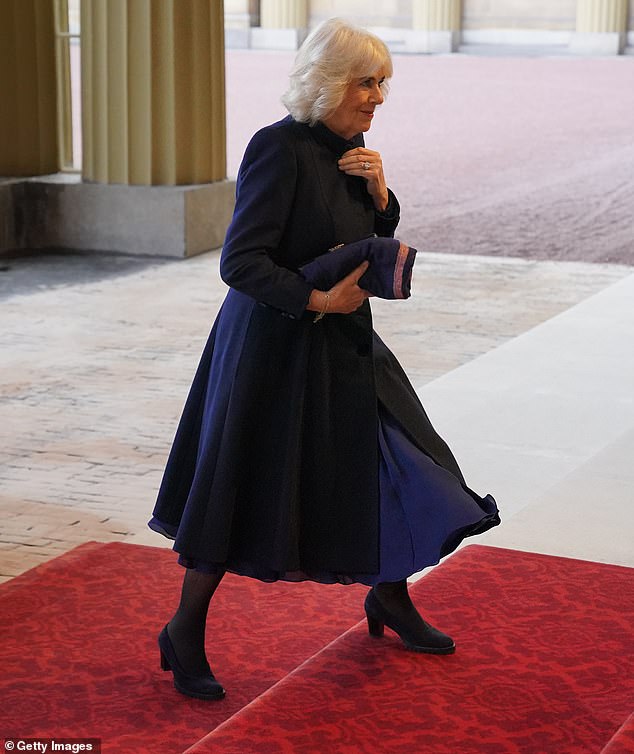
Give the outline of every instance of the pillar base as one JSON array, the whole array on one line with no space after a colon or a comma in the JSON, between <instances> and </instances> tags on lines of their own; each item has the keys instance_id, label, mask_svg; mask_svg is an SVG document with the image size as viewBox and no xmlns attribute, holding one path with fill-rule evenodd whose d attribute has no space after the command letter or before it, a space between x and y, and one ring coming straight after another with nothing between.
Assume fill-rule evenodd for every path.
<instances>
[{"instance_id":1,"label":"pillar base","mask_svg":"<svg viewBox=\"0 0 634 754\"><path fill-rule=\"evenodd\" d=\"M230 49L249 49L251 46L251 29L225 28L224 37L225 48Z\"/></svg>"},{"instance_id":2,"label":"pillar base","mask_svg":"<svg viewBox=\"0 0 634 754\"><path fill-rule=\"evenodd\" d=\"M459 46L462 32L449 30L443 31L409 30L405 42L405 52L414 53L434 53L439 54L456 52Z\"/></svg>"},{"instance_id":3,"label":"pillar base","mask_svg":"<svg viewBox=\"0 0 634 754\"><path fill-rule=\"evenodd\" d=\"M626 38L626 34L618 32L574 32L570 40L569 51L573 54L603 56L609 56L622 54L625 48Z\"/></svg>"},{"instance_id":4,"label":"pillar base","mask_svg":"<svg viewBox=\"0 0 634 754\"><path fill-rule=\"evenodd\" d=\"M53 175L12 183L12 194L9 200L15 227L4 234L5 247L38 249L53 248L118 252L127 254L172 257L189 257L221 246L233 211L236 181L226 180L202 185L180 186L137 186L85 183L79 178ZM0 191L0 203L6 202Z\"/></svg>"},{"instance_id":5,"label":"pillar base","mask_svg":"<svg viewBox=\"0 0 634 754\"><path fill-rule=\"evenodd\" d=\"M226 48L237 49L248 49L250 46L250 37L251 33L250 16L248 13L235 13L225 12L224 17L224 39Z\"/></svg>"},{"instance_id":6,"label":"pillar base","mask_svg":"<svg viewBox=\"0 0 634 754\"><path fill-rule=\"evenodd\" d=\"M256 49L282 50L291 51L298 50L307 35L308 30L303 28L269 28L253 27L251 30L251 48Z\"/></svg>"},{"instance_id":7,"label":"pillar base","mask_svg":"<svg viewBox=\"0 0 634 754\"><path fill-rule=\"evenodd\" d=\"M3 251L17 248L18 244L17 235L20 223L19 219L16 215L16 186L23 182L19 179L0 179L0 253Z\"/></svg>"}]
</instances>

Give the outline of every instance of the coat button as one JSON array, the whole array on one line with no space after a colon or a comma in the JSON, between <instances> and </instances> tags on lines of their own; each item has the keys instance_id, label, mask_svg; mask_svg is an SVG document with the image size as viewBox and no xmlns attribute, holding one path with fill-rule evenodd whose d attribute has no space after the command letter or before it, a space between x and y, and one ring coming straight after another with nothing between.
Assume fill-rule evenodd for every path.
<instances>
[{"instance_id":1,"label":"coat button","mask_svg":"<svg viewBox=\"0 0 634 754\"><path fill-rule=\"evenodd\" d=\"M357 348L357 353L359 356L364 357L368 356L370 352L370 345L367 343L361 343Z\"/></svg>"}]
</instances>

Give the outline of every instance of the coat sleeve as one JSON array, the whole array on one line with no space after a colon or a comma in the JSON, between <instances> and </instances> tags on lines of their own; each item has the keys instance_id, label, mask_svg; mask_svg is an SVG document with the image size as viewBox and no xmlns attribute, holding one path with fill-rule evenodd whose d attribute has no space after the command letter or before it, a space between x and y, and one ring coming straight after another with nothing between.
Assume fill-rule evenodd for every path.
<instances>
[{"instance_id":1,"label":"coat sleeve","mask_svg":"<svg viewBox=\"0 0 634 754\"><path fill-rule=\"evenodd\" d=\"M400 218L400 206L396 197L392 191L388 189L389 198L387 206L383 212L375 212L375 232L377 236L389 237L393 237Z\"/></svg>"},{"instance_id":2,"label":"coat sleeve","mask_svg":"<svg viewBox=\"0 0 634 754\"><path fill-rule=\"evenodd\" d=\"M297 179L297 163L294 149L279 130L267 128L258 132L249 143L238 175L236 191L236 204L232 221L228 229L220 261L220 274L225 283L261 302L278 309L293 317L300 317L305 310L312 288L299 274L276 263L274 257L284 233L292 207Z\"/></svg>"}]
</instances>

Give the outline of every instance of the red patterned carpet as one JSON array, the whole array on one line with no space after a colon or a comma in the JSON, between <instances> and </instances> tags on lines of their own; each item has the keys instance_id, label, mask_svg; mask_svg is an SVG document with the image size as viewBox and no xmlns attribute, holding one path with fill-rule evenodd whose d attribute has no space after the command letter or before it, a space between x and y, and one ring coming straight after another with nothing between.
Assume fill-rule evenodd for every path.
<instances>
[{"instance_id":1,"label":"red patterned carpet","mask_svg":"<svg viewBox=\"0 0 634 754\"><path fill-rule=\"evenodd\" d=\"M624 754L632 751L630 726L617 731L634 709L634 573L632 569L472 545L456 554L418 583L413 590L418 606L440 627L452 632L459 648L454 656L432 657L406 652L393 634L381 640L369 637L364 626L357 626L191 749L189 754L268 754L325 752L447 754L594 754Z\"/></svg>"},{"instance_id":2,"label":"red patterned carpet","mask_svg":"<svg viewBox=\"0 0 634 754\"><path fill-rule=\"evenodd\" d=\"M103 544L89 543L0 586L0 610L3 617L0 728L0 737L100 737L105 754L179 754L362 618L365 587L311 584L267 584L228 575L216 594L207 639L210 663L228 691L224 701L210 703L186 698L174 690L170 673L160 672L156 637L177 603L182 573L171 550L118 543Z\"/></svg>"},{"instance_id":3,"label":"red patterned carpet","mask_svg":"<svg viewBox=\"0 0 634 754\"><path fill-rule=\"evenodd\" d=\"M181 572L168 549L91 542L0 587L0 606L4 617L0 736L101 737L104 752L218 754L375 753L459 754L632 754L634 747L634 677L634 573L632 569L472 545L461 550L415 585L412 593L424 614L455 637L459 650L451 657L433 657L406 652L391 631L382 640L370 638L361 619L364 587L270 584L229 576L216 595L208 639L209 658L229 693L217 704L190 700L174 691L169 673L160 673L155 637L178 597Z\"/></svg>"},{"instance_id":4,"label":"red patterned carpet","mask_svg":"<svg viewBox=\"0 0 634 754\"><path fill-rule=\"evenodd\" d=\"M630 754L634 753L634 712L617 732L607 745L602 754Z\"/></svg>"}]
</instances>

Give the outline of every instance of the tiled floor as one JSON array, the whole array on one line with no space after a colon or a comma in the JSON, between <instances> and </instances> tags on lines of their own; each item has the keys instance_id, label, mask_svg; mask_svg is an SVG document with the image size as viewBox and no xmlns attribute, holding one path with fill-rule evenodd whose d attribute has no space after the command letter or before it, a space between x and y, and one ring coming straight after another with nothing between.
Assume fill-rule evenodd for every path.
<instances>
[{"instance_id":1,"label":"tiled floor","mask_svg":"<svg viewBox=\"0 0 634 754\"><path fill-rule=\"evenodd\" d=\"M165 459L200 352L225 289L217 274L217 253L185 261L156 262L123 275L87 280L80 270L92 260L51 256L35 271L32 259L15 260L6 275L22 275L30 263L33 279L54 279L61 265L72 270L76 283L9 296L2 302L2 392L0 432L1 486L0 575L5 579L87 540L121 540L159 545L168 543L146 529ZM545 437L541 453L553 449L536 472L531 438L522 441L522 425L536 420L529 377L551 366L553 358L563 358L571 371L588 365L549 332L559 312L570 317L576 303L587 306L602 296L609 302L620 281L633 281L625 267L421 254L416 264L416 293L408 302L374 302L376 327L399 356L442 432L447 432L474 484L500 494L500 502L512 509L526 503L526 491L534 474L542 485L548 460L558 468L553 483L561 478L552 439ZM594 402L613 367L625 384L634 382L621 356L621 335L608 307L596 321L599 329L607 319L612 337L589 342L587 348L601 347L602 378L595 385ZM626 404L618 415L607 413L611 442L618 440L611 428L627 418ZM487 401L495 408L496 440L487 426ZM576 424L561 430L573 440L581 430ZM504 442L504 455L497 456L490 442ZM557 400L544 406L556 418ZM612 344L619 347L612 360L606 360ZM605 400L617 399L612 383ZM497 471L491 459L505 460ZM568 386L565 418L570 417ZM470 419L476 402L477 421ZM545 391L541 381L534 391Z\"/></svg>"}]
</instances>

